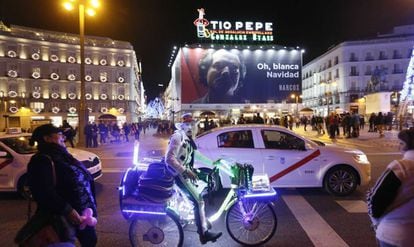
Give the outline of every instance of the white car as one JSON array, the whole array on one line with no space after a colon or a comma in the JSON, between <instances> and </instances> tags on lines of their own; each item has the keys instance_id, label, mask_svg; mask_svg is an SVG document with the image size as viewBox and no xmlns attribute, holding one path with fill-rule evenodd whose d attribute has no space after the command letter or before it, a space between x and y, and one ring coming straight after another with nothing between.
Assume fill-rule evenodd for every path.
<instances>
[{"instance_id":1,"label":"white car","mask_svg":"<svg viewBox=\"0 0 414 247\"><path fill-rule=\"evenodd\" d=\"M32 155L37 152L36 146L30 146L29 141L31 134L24 133L12 134L8 134L0 133L0 192L7 191L17 191L24 196L26 196L25 186L27 182L27 178L26 173L27 169L27 165ZM90 152L73 148L68 148L68 150L73 156L84 164L95 180L102 176L102 170L101 161L98 156Z\"/></svg>"},{"instance_id":2,"label":"white car","mask_svg":"<svg viewBox=\"0 0 414 247\"><path fill-rule=\"evenodd\" d=\"M199 151L211 159L216 160L221 158L234 160L239 163L253 164L255 174L267 174L272 187L324 187L329 193L339 196L349 195L356 189L357 185L367 185L371 178L371 165L364 153L360 150L344 148L334 145L325 145L320 142L310 140L282 127L266 125L237 125L214 129L201 134L195 140ZM220 182L223 187L230 187L230 178L220 171ZM212 169L196 162L195 167L206 170Z\"/></svg>"}]
</instances>

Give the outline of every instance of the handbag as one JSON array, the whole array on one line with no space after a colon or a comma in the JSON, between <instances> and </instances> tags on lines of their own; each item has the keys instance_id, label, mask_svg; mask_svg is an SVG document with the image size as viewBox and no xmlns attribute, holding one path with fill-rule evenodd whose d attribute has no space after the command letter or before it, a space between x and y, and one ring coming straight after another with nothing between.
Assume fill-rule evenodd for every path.
<instances>
[{"instance_id":1,"label":"handbag","mask_svg":"<svg viewBox=\"0 0 414 247\"><path fill-rule=\"evenodd\" d=\"M66 242L75 242L75 237L76 231L74 227L68 222L65 216L57 215L47 212L41 210L37 210L36 212L28 221L18 232L14 240L14 241L18 246L27 247L42 247L50 245L50 244ZM51 162L53 178L53 183L56 187L56 175L55 166L53 161L50 157L46 155ZM29 200L29 206L30 204L30 199ZM29 208L30 211L30 205Z\"/></svg>"},{"instance_id":2,"label":"handbag","mask_svg":"<svg viewBox=\"0 0 414 247\"><path fill-rule=\"evenodd\" d=\"M51 244L65 242L74 242L75 230L67 221L64 216L60 216L45 212L37 211L23 227L18 232L15 239L15 243L23 247L40 247L47 246Z\"/></svg>"}]
</instances>

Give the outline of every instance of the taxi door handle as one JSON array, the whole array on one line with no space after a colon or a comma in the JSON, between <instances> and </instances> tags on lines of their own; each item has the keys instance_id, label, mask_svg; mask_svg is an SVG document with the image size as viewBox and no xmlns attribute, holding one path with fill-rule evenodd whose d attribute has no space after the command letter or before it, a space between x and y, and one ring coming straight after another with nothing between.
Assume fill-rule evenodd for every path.
<instances>
[{"instance_id":1,"label":"taxi door handle","mask_svg":"<svg viewBox=\"0 0 414 247\"><path fill-rule=\"evenodd\" d=\"M274 160L275 158L275 156L266 156L266 159L269 160Z\"/></svg>"}]
</instances>

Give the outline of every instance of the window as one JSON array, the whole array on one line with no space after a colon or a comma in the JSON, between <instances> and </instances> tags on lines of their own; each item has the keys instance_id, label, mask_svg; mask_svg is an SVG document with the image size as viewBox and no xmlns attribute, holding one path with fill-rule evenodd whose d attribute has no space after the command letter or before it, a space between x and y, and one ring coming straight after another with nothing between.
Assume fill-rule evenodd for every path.
<instances>
[{"instance_id":1,"label":"window","mask_svg":"<svg viewBox=\"0 0 414 247\"><path fill-rule=\"evenodd\" d=\"M399 64L394 64L393 72L394 74L398 74L403 73L403 70L401 69Z\"/></svg>"},{"instance_id":2,"label":"window","mask_svg":"<svg viewBox=\"0 0 414 247\"><path fill-rule=\"evenodd\" d=\"M379 59L382 60L383 60L387 59L385 51L380 51L379 55Z\"/></svg>"},{"instance_id":3,"label":"window","mask_svg":"<svg viewBox=\"0 0 414 247\"><path fill-rule=\"evenodd\" d=\"M334 65L337 65L339 61L339 57L337 55L334 59Z\"/></svg>"},{"instance_id":4,"label":"window","mask_svg":"<svg viewBox=\"0 0 414 247\"><path fill-rule=\"evenodd\" d=\"M227 148L254 148L252 134L250 130L242 130L240 131L233 131L227 132L220 134L217 138L218 143L218 147Z\"/></svg>"},{"instance_id":5,"label":"window","mask_svg":"<svg viewBox=\"0 0 414 247\"><path fill-rule=\"evenodd\" d=\"M393 50L393 59L398 59L402 58L402 56L398 50Z\"/></svg>"},{"instance_id":6,"label":"window","mask_svg":"<svg viewBox=\"0 0 414 247\"><path fill-rule=\"evenodd\" d=\"M374 60L372 55L371 52L367 52L366 57L365 61L366 59L366 61L370 61Z\"/></svg>"},{"instance_id":7,"label":"window","mask_svg":"<svg viewBox=\"0 0 414 247\"><path fill-rule=\"evenodd\" d=\"M20 136L22 137L18 137L6 138L2 140L5 145L9 147L14 151L20 154L32 154L36 152L37 150L37 146L30 146L29 143L30 136Z\"/></svg>"},{"instance_id":8,"label":"window","mask_svg":"<svg viewBox=\"0 0 414 247\"><path fill-rule=\"evenodd\" d=\"M282 149L287 150L285 149L294 150L304 150L305 146L305 144L304 140L285 132L272 130L262 130L261 134L265 145L265 148L270 149Z\"/></svg>"},{"instance_id":9,"label":"window","mask_svg":"<svg viewBox=\"0 0 414 247\"><path fill-rule=\"evenodd\" d=\"M367 65L365 75L372 75L372 70L370 65Z\"/></svg>"},{"instance_id":10,"label":"window","mask_svg":"<svg viewBox=\"0 0 414 247\"><path fill-rule=\"evenodd\" d=\"M358 76L357 67L355 66L351 66L351 69L350 76Z\"/></svg>"},{"instance_id":11,"label":"window","mask_svg":"<svg viewBox=\"0 0 414 247\"><path fill-rule=\"evenodd\" d=\"M353 53L350 53L350 62L358 61L358 59L355 54L356 53L351 52Z\"/></svg>"}]
</instances>

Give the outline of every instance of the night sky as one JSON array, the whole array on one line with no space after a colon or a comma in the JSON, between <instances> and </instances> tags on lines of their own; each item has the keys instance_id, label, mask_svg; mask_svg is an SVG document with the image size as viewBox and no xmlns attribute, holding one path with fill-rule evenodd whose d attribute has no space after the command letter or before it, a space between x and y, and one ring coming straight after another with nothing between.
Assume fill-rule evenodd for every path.
<instances>
[{"instance_id":1,"label":"night sky","mask_svg":"<svg viewBox=\"0 0 414 247\"><path fill-rule=\"evenodd\" d=\"M229 0L101 0L102 7L98 12L97 16L86 19L86 35L103 36L132 43L138 57L142 62L144 87L150 100L166 88L170 78L170 71L168 64L173 46L178 45L198 43L195 27L192 22L198 17L197 8L204 7L206 13L205 18L210 20L251 21L273 22L274 44L286 46L299 46L307 51L303 57L305 63L320 55L330 47L346 40L354 40L374 37L378 33L386 33L391 31L393 26L400 25L414 24L414 0L408 0L266 0L243 1ZM63 32L78 33L78 17L76 13L69 13L62 8L62 0L0 0L0 20L10 27L11 24ZM163 84L164 88L157 85Z\"/></svg>"}]
</instances>

